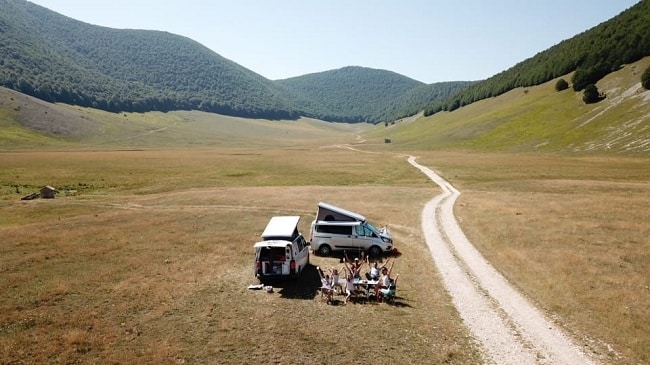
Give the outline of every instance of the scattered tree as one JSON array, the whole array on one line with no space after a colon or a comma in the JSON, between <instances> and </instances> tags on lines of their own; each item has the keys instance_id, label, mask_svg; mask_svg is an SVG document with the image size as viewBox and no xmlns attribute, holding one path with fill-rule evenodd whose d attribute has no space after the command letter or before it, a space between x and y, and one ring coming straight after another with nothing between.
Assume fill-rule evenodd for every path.
<instances>
[{"instance_id":1,"label":"scattered tree","mask_svg":"<svg viewBox=\"0 0 650 365\"><path fill-rule=\"evenodd\" d=\"M650 90L650 66L648 66L641 76L641 81L642 85L645 89Z\"/></svg>"},{"instance_id":2,"label":"scattered tree","mask_svg":"<svg viewBox=\"0 0 650 365\"><path fill-rule=\"evenodd\" d=\"M583 96L583 101L587 104L596 103L604 99L605 97L604 95L600 94L599 90L598 90L596 85L592 84L588 84L585 88Z\"/></svg>"},{"instance_id":3,"label":"scattered tree","mask_svg":"<svg viewBox=\"0 0 650 365\"><path fill-rule=\"evenodd\" d=\"M568 89L569 85L567 81L562 78L558 80L555 85L555 90L559 92L560 91Z\"/></svg>"}]
</instances>

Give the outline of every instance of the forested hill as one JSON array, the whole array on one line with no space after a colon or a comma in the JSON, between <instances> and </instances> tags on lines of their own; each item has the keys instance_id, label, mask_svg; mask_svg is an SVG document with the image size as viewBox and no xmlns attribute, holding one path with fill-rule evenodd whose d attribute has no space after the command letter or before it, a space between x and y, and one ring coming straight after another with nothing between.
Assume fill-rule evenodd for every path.
<instances>
[{"instance_id":1,"label":"forested hill","mask_svg":"<svg viewBox=\"0 0 650 365\"><path fill-rule=\"evenodd\" d=\"M60 102L112 111L142 112L147 111L198 110L236 116L272 119L294 119L300 116L312 116L331 121L355 122L362 121L373 122L390 121L405 115L417 113L433 101L445 99L466 83L455 84L427 85L389 71L351 67L282 81L271 81L219 55L191 39L161 31L121 30L92 25L78 21L23 0L0 0L0 85L51 102Z\"/></svg>"},{"instance_id":2,"label":"forested hill","mask_svg":"<svg viewBox=\"0 0 650 365\"><path fill-rule=\"evenodd\" d=\"M273 82L222 57L196 42L184 37L158 31L120 30L96 26L74 20L23 0L0 0L0 84L47 101L62 102L113 111L132 111L196 109L226 114L238 114L243 116L281 118L295 117L299 114L283 97Z\"/></svg>"},{"instance_id":3,"label":"forested hill","mask_svg":"<svg viewBox=\"0 0 650 365\"><path fill-rule=\"evenodd\" d=\"M388 121L415 114L422 111L422 106L437 100L443 100L471 84L470 82L455 82L437 83L428 85L393 72L354 66L350 66L339 69L275 81L293 93L297 105L303 110L309 110L312 117L324 120L344 120L349 122Z\"/></svg>"},{"instance_id":4,"label":"forested hill","mask_svg":"<svg viewBox=\"0 0 650 365\"><path fill-rule=\"evenodd\" d=\"M535 86L575 71L571 81L573 89L577 91L583 90L587 85L595 83L608 74L619 69L623 65L637 61L650 54L650 0L643 0L610 20L560 43L536 55L517 64L511 68L473 85L445 101L434 103L427 108L424 115L430 115L442 110L452 110L476 101L500 95L517 87ZM572 21L558 13L559 21Z\"/></svg>"}]
</instances>

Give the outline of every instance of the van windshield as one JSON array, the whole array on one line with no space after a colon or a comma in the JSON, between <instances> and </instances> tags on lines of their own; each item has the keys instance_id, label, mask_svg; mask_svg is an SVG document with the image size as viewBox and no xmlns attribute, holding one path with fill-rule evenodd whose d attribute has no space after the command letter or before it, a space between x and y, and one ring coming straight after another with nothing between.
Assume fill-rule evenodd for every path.
<instances>
[{"instance_id":1,"label":"van windshield","mask_svg":"<svg viewBox=\"0 0 650 365\"><path fill-rule=\"evenodd\" d=\"M369 223L365 223L356 227L357 233L359 236L372 237L379 237L379 233L376 228Z\"/></svg>"}]
</instances>

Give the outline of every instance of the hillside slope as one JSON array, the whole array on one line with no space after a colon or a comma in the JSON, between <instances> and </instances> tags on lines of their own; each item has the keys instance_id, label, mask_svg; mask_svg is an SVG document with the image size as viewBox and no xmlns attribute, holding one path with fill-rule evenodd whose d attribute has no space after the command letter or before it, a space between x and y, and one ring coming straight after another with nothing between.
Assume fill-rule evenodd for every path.
<instances>
[{"instance_id":1,"label":"hillside slope","mask_svg":"<svg viewBox=\"0 0 650 365\"><path fill-rule=\"evenodd\" d=\"M572 86L576 91L584 89L586 85L595 83L606 75L618 69L623 65L637 61L646 56L650 56L650 0L641 0L640 2L611 19L518 63L512 67L472 86L445 101L431 104L425 112L427 116L442 110L449 111L474 102L499 95L518 87L527 87L541 84L550 80L575 71L571 78Z\"/></svg>"},{"instance_id":2,"label":"hillside slope","mask_svg":"<svg viewBox=\"0 0 650 365\"><path fill-rule=\"evenodd\" d=\"M304 118L293 121L275 121L271 123L267 120L235 117L197 111L148 112L144 113L114 113L86 107L50 103L0 86L0 151L25 150L42 150L153 149L243 147L313 146L315 140L327 144L353 142L358 133L373 126L342 123L333 123Z\"/></svg>"},{"instance_id":3,"label":"hillside slope","mask_svg":"<svg viewBox=\"0 0 650 365\"><path fill-rule=\"evenodd\" d=\"M250 117L295 118L297 113L271 81L224 58L190 39L164 32L135 30L120 30L90 25L61 15L23 0L0 0L0 84L47 101L61 102L113 111L132 111L197 109L226 114L236 114Z\"/></svg>"},{"instance_id":4,"label":"hillside slope","mask_svg":"<svg viewBox=\"0 0 650 365\"><path fill-rule=\"evenodd\" d=\"M191 39L161 31L106 28L77 21L23 0L0 0L0 85L49 102L58 102L116 112L125 111L130 112L196 110L241 117L271 119L296 119L300 116L311 116L330 121L361 122L393 121L414 109L416 114L430 103L457 91L463 83L442 88L432 85L438 98L403 98L414 89L427 87L421 83L390 71L351 67L280 81L271 81L223 57Z\"/></svg>"},{"instance_id":5,"label":"hillside slope","mask_svg":"<svg viewBox=\"0 0 650 365\"><path fill-rule=\"evenodd\" d=\"M650 92L641 87L640 75L650 64L650 56L606 76L597 83L597 88L606 94L607 98L596 104L584 104L581 93L569 89L559 92L555 91L555 79L541 85L528 88L517 88L499 96L477 102L451 112L441 112L428 117L422 117L411 123L400 123L386 127L377 127L370 136L377 138L391 138L394 146L399 148L432 150L449 149L464 149L482 151L573 153L650 155ZM569 74L561 77L571 78Z\"/></svg>"}]
</instances>

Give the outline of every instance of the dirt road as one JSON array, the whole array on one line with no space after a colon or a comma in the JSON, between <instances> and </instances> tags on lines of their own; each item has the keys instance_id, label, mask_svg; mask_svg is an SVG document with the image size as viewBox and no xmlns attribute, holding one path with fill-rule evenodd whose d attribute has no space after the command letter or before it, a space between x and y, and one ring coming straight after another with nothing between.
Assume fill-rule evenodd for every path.
<instances>
[{"instance_id":1,"label":"dirt road","mask_svg":"<svg viewBox=\"0 0 650 365\"><path fill-rule=\"evenodd\" d=\"M474 247L461 230L453 214L453 206L460 192L430 169L417 163L412 155L408 161L441 187L443 192L427 203L422 213L422 228L433 259L460 315L481 348L487 363L504 364L594 364L595 360L590 358L535 306L509 284L504 277L497 272Z\"/></svg>"}]
</instances>

